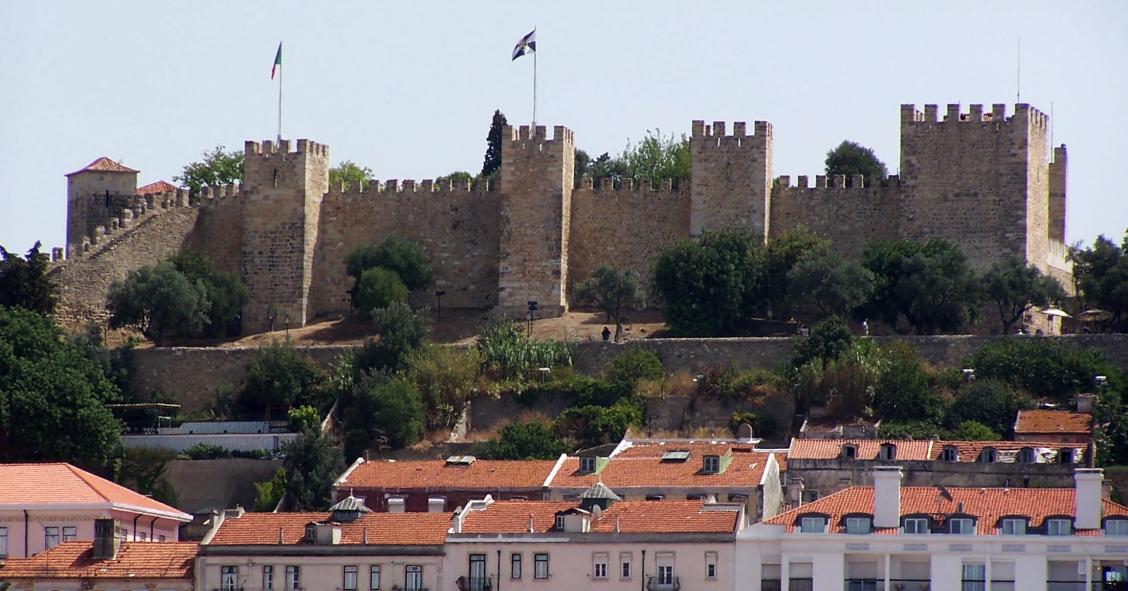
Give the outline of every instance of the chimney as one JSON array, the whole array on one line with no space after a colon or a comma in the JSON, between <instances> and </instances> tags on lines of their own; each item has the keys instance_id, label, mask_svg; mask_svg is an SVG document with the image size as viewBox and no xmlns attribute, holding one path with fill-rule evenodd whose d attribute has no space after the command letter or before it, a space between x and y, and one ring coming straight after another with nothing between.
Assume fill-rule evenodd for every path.
<instances>
[{"instance_id":1,"label":"chimney","mask_svg":"<svg viewBox=\"0 0 1128 591\"><path fill-rule=\"evenodd\" d=\"M879 466L874 469L873 476L874 488L873 527L878 528L889 528L900 527L900 496L902 476L902 468L898 466Z\"/></svg>"},{"instance_id":2,"label":"chimney","mask_svg":"<svg viewBox=\"0 0 1128 591\"><path fill-rule=\"evenodd\" d=\"M1102 506L1102 492L1103 470L1098 468L1077 468L1075 472L1075 528L1080 529L1097 529L1101 528Z\"/></svg>"},{"instance_id":3,"label":"chimney","mask_svg":"<svg viewBox=\"0 0 1128 591\"><path fill-rule=\"evenodd\" d=\"M92 558L96 560L110 560L114 559L119 548L120 541L116 533L116 522L112 519L96 519L94 523L94 540L92 552Z\"/></svg>"},{"instance_id":4,"label":"chimney","mask_svg":"<svg viewBox=\"0 0 1128 591\"><path fill-rule=\"evenodd\" d=\"M1079 413L1092 413L1093 411L1096 395L1094 394L1080 393L1075 396L1076 410Z\"/></svg>"}]
</instances>

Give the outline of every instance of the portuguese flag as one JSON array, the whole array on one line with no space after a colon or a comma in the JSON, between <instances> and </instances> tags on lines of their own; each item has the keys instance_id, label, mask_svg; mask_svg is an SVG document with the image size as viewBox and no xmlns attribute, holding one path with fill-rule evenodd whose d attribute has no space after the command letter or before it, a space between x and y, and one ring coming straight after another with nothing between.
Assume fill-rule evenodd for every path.
<instances>
[{"instance_id":1,"label":"portuguese flag","mask_svg":"<svg viewBox=\"0 0 1128 591\"><path fill-rule=\"evenodd\" d=\"M282 62L282 44L280 41L276 54L271 71L271 79L274 79L281 66Z\"/></svg>"}]
</instances>

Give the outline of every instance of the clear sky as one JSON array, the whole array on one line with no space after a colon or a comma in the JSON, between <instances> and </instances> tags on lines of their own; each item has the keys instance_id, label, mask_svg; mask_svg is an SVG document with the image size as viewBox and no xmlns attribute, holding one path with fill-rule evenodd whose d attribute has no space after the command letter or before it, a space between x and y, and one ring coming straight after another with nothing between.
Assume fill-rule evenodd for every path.
<instances>
[{"instance_id":1,"label":"clear sky","mask_svg":"<svg viewBox=\"0 0 1128 591\"><path fill-rule=\"evenodd\" d=\"M819 174L827 150L846 138L868 145L896 172L898 157L899 103L1015 103L1017 43L1021 36L1021 100L1055 116L1054 140L1069 145L1068 241L1091 240L1101 232L1119 241L1128 225L1128 190L1120 168L1128 155L1128 2L1041 1L987 2L762 2L647 1L643 2L231 2L107 2L0 2L0 245L23 252L39 239L47 248L64 242L66 174L104 155L141 170L140 183L168 179L216 144L239 149L244 141L275 136L277 86L268 76L279 39L284 44L284 135L328 143L333 163L346 159L371 167L379 178L420 179L481 167L490 115L499 107L513 124L530 120L532 59L509 60L515 42L536 25L539 37L538 121L572 127L578 145L590 153L617 152L651 128L688 133L691 119L771 121L775 137L774 174Z\"/></svg>"}]
</instances>

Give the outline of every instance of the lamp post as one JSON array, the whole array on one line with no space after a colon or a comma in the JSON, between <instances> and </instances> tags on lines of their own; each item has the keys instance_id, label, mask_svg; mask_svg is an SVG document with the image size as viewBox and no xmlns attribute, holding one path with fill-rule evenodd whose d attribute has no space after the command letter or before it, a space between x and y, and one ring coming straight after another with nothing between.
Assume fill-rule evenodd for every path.
<instances>
[{"instance_id":1,"label":"lamp post","mask_svg":"<svg viewBox=\"0 0 1128 591\"><path fill-rule=\"evenodd\" d=\"M441 298L446 294L446 290L437 290L434 292L437 302L437 321L441 323Z\"/></svg>"},{"instance_id":2,"label":"lamp post","mask_svg":"<svg viewBox=\"0 0 1128 591\"><path fill-rule=\"evenodd\" d=\"M532 323L534 319L534 314L538 307L538 302L531 300L527 302L528 310L527 338L531 338Z\"/></svg>"}]
</instances>

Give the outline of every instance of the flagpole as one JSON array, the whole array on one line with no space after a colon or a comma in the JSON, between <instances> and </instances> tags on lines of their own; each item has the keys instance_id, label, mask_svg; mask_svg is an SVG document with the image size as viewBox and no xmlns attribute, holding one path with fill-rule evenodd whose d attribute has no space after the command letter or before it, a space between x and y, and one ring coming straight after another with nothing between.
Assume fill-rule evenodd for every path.
<instances>
[{"instance_id":1,"label":"flagpole","mask_svg":"<svg viewBox=\"0 0 1128 591\"><path fill-rule=\"evenodd\" d=\"M533 106L532 121L534 129L536 125L536 112L537 94L536 90L537 84L536 85L537 75L537 52L534 48L533 54L534 58L533 92Z\"/></svg>"},{"instance_id":2,"label":"flagpole","mask_svg":"<svg viewBox=\"0 0 1128 591\"><path fill-rule=\"evenodd\" d=\"M280 144L282 137L282 82L283 68L279 64L278 79L278 122L277 126L278 130L278 136L277 138ZM281 50L281 42L279 48L279 53Z\"/></svg>"}]
</instances>

